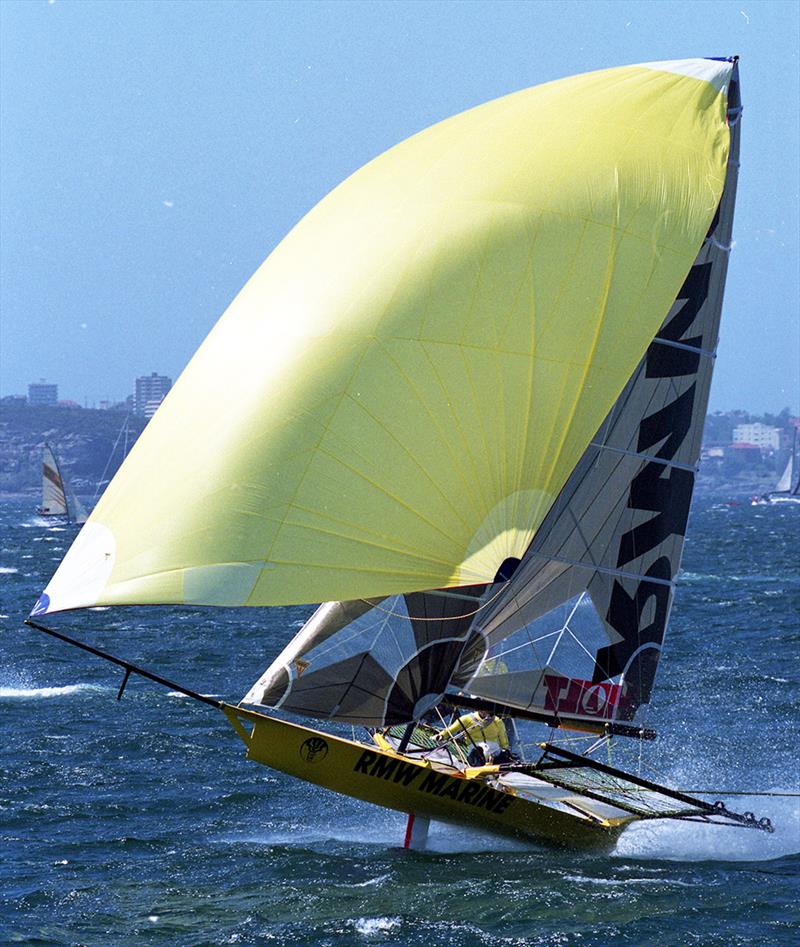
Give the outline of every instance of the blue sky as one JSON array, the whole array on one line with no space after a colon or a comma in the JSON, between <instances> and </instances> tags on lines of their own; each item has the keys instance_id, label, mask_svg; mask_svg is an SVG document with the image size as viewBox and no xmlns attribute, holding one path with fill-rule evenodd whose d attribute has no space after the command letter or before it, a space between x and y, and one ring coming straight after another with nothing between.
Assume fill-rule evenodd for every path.
<instances>
[{"instance_id":1,"label":"blue sky","mask_svg":"<svg viewBox=\"0 0 800 947\"><path fill-rule=\"evenodd\" d=\"M235 294L289 228L333 186L372 157L432 122L510 91L571 74L626 63L710 55L740 54L744 103L742 165L732 256L711 409L800 410L799 221L800 178L798 120L800 3L748 0L691 2L309 3L4 0L0 5L0 394L25 393L28 382L43 378L60 385L60 396L88 404L129 395L136 375L156 371L176 377Z\"/></svg>"}]
</instances>

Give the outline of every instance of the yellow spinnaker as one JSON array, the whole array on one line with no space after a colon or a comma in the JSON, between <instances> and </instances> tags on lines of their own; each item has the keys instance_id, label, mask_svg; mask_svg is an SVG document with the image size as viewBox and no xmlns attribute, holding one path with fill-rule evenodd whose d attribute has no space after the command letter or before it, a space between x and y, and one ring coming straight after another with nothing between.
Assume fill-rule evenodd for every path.
<instances>
[{"instance_id":1,"label":"yellow spinnaker","mask_svg":"<svg viewBox=\"0 0 800 947\"><path fill-rule=\"evenodd\" d=\"M457 115L414 136L367 164L327 196L293 229L244 287L189 364L97 506L42 598L38 613L98 604L173 603L268 605L347 599L489 581L506 556L521 557L545 514L651 341L698 252L721 196L730 142L724 114L731 63L689 60L599 71L528 89Z\"/></svg>"}]
</instances>

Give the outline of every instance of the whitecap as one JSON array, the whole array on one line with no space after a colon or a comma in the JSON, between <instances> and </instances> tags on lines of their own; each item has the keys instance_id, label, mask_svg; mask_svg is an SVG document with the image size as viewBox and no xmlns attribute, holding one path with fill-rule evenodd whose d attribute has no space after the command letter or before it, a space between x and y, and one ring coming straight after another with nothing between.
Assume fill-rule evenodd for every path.
<instances>
[{"instance_id":1,"label":"whitecap","mask_svg":"<svg viewBox=\"0 0 800 947\"><path fill-rule=\"evenodd\" d=\"M357 933L367 937L385 933L400 925L400 917L377 917L375 918L359 918L354 921L354 927Z\"/></svg>"},{"instance_id":2,"label":"whitecap","mask_svg":"<svg viewBox=\"0 0 800 947\"><path fill-rule=\"evenodd\" d=\"M690 883L668 878L644 878L628 877L620 879L616 879L599 877L590 877L579 875L565 875L563 879L579 883L585 883L612 886L626 886L630 884L645 884L668 885L687 887L692 887L696 885Z\"/></svg>"},{"instance_id":3,"label":"whitecap","mask_svg":"<svg viewBox=\"0 0 800 947\"><path fill-rule=\"evenodd\" d=\"M184 698L189 699L190 695L183 693L185 692L171 690L167 692L167 696L174 698ZM203 696L202 697L220 699L222 695L216 694L206 693L199 696Z\"/></svg>"},{"instance_id":4,"label":"whitecap","mask_svg":"<svg viewBox=\"0 0 800 947\"><path fill-rule=\"evenodd\" d=\"M375 886L379 885L390 879L391 875L387 873L385 874L379 875L366 881L359 883L348 883L347 887L352 888L359 888Z\"/></svg>"},{"instance_id":5,"label":"whitecap","mask_svg":"<svg viewBox=\"0 0 800 947\"><path fill-rule=\"evenodd\" d=\"M0 700L13 699L37 699L69 696L80 692L105 690L97 685L84 684L53 687L0 687Z\"/></svg>"},{"instance_id":6,"label":"whitecap","mask_svg":"<svg viewBox=\"0 0 800 947\"><path fill-rule=\"evenodd\" d=\"M0 574L17 574L19 570L13 567L4 567L0 566Z\"/></svg>"}]
</instances>

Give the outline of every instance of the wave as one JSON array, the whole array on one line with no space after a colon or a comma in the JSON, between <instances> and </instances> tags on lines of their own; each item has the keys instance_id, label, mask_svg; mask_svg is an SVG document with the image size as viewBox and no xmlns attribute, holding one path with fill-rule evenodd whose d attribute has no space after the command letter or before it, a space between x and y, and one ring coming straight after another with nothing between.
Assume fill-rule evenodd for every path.
<instances>
[{"instance_id":1,"label":"wave","mask_svg":"<svg viewBox=\"0 0 800 947\"><path fill-rule=\"evenodd\" d=\"M43 699L70 696L77 693L95 691L104 691L108 688L90 684L77 684L54 687L0 687L0 700L25 699Z\"/></svg>"},{"instance_id":2,"label":"wave","mask_svg":"<svg viewBox=\"0 0 800 947\"><path fill-rule=\"evenodd\" d=\"M19 570L13 567L4 567L0 566L0 574L18 574Z\"/></svg>"}]
</instances>

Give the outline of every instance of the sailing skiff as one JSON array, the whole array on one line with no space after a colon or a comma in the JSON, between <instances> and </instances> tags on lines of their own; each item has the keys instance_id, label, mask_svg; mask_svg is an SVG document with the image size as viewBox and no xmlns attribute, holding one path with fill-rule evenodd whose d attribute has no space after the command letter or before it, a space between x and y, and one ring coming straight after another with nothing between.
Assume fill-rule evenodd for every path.
<instances>
[{"instance_id":1,"label":"sailing skiff","mask_svg":"<svg viewBox=\"0 0 800 947\"><path fill-rule=\"evenodd\" d=\"M367 164L332 192L296 226L249 281L201 347L110 484L31 613L28 624L110 660L129 674L141 674L222 710L256 761L340 793L410 814L406 844L422 845L429 818L586 848L610 846L632 820L677 818L771 830L770 823L682 793L598 760L611 741L654 739L646 718L679 568L712 370L732 231L741 111L736 57L641 64L575 76L501 98L430 127ZM323 602L238 705L212 699L41 624L43 616L72 609L140 604L272 606ZM442 744L437 729L465 709L505 716L512 730L545 723L549 740L517 741L515 759L473 766L458 740ZM352 739L276 717L275 711L354 727ZM556 742L564 730L589 736L581 754Z\"/></svg>"}]
</instances>

